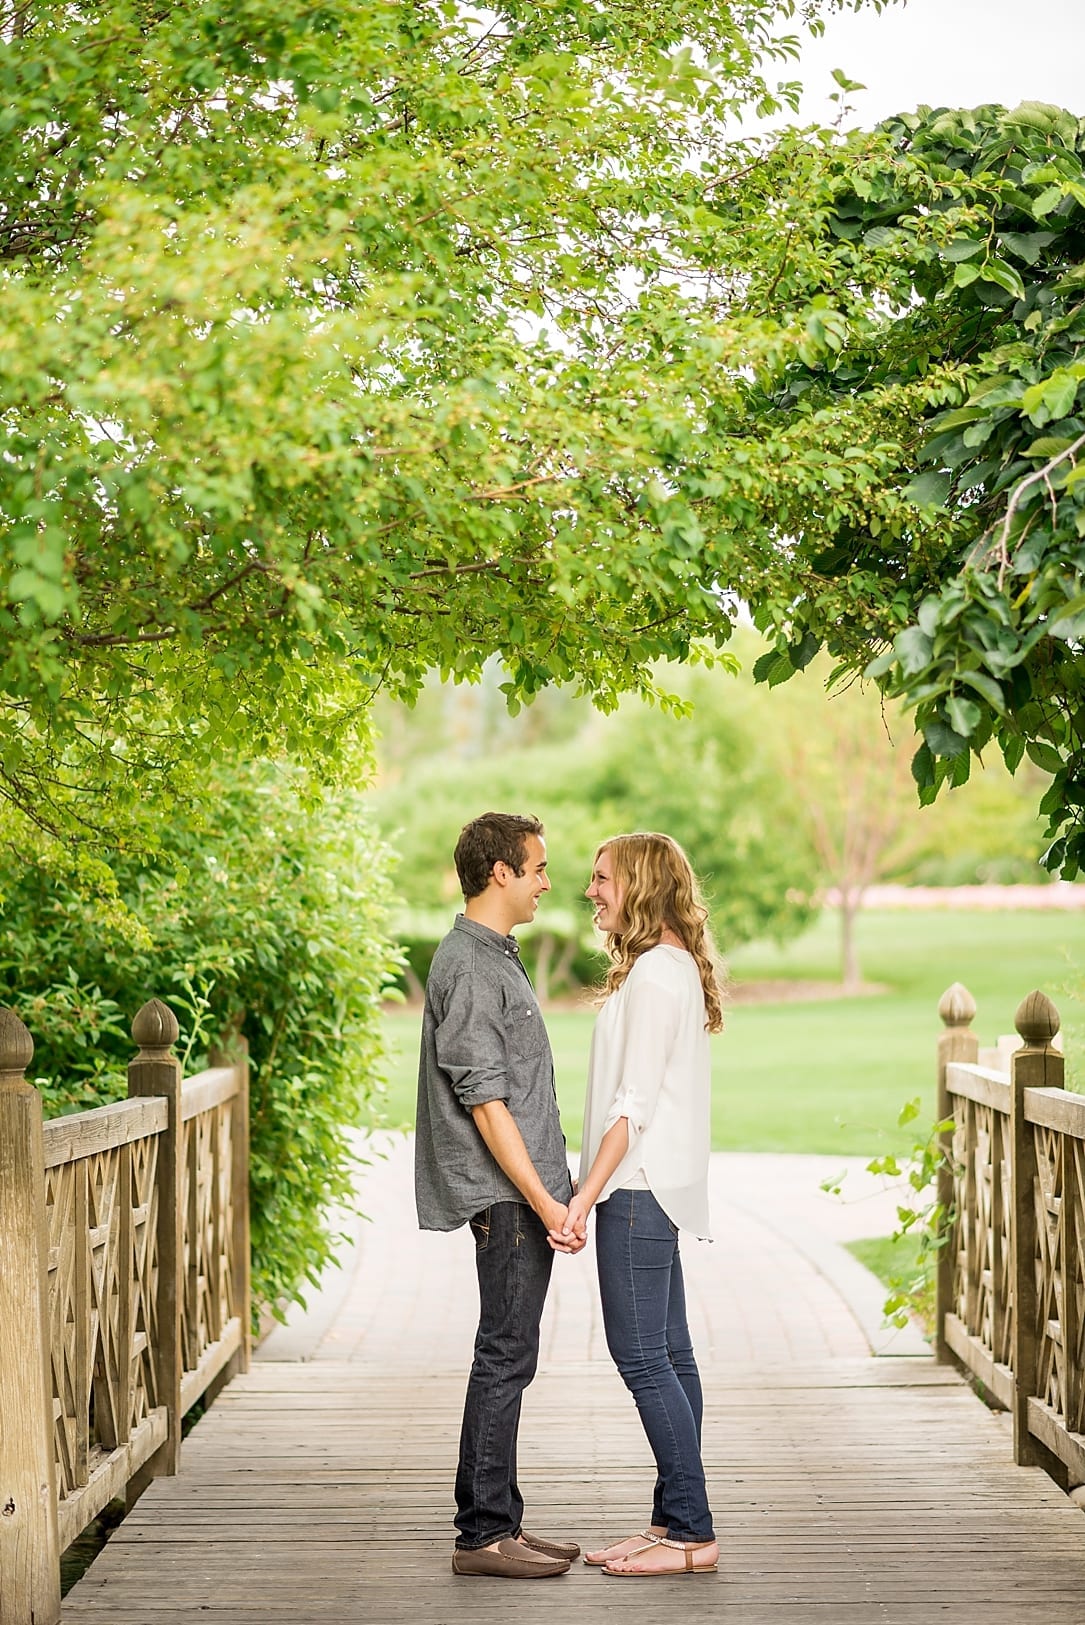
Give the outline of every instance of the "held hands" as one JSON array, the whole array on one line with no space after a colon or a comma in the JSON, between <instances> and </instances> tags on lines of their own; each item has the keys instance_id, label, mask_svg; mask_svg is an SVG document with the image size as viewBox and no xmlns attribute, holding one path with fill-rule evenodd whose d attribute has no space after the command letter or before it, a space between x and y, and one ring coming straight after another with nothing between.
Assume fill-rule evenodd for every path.
<instances>
[{"instance_id":1,"label":"held hands","mask_svg":"<svg viewBox=\"0 0 1085 1625\"><path fill-rule=\"evenodd\" d=\"M582 1250L586 1244L587 1234L587 1222L593 1203L577 1192L566 1209L560 1209L561 1218L551 1223L548 1237L551 1247L556 1251L574 1254Z\"/></svg>"},{"instance_id":2,"label":"held hands","mask_svg":"<svg viewBox=\"0 0 1085 1625\"><path fill-rule=\"evenodd\" d=\"M554 1202L549 1212L541 1217L547 1226L549 1244L554 1251L570 1254L575 1254L581 1251L586 1243L586 1232L577 1233L571 1226L568 1219L569 1209L563 1204Z\"/></svg>"}]
</instances>

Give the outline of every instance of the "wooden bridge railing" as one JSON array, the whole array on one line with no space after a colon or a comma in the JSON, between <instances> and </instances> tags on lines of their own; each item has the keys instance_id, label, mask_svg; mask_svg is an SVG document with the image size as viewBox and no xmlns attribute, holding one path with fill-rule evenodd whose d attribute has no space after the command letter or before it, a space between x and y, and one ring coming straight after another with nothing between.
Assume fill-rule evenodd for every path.
<instances>
[{"instance_id":1,"label":"wooden bridge railing","mask_svg":"<svg viewBox=\"0 0 1085 1625\"><path fill-rule=\"evenodd\" d=\"M60 1618L59 1555L114 1496L135 1497L153 1477L178 1471L182 1417L198 1398L248 1367L250 1314L248 1206L248 1070L242 1044L235 1059L185 1080L172 1050L179 1028L169 1007L154 998L139 1011L131 1029L138 1051L129 1066L128 1100L43 1123L39 1092L24 1077L34 1051L30 1033L14 1013L0 1007L0 1618L4 1625L52 1625Z\"/></svg>"},{"instance_id":2,"label":"wooden bridge railing","mask_svg":"<svg viewBox=\"0 0 1085 1625\"><path fill-rule=\"evenodd\" d=\"M953 1119L939 1196L950 1217L946 1246L940 1255L937 1289L937 1351L940 1358L954 1357L983 1382L988 1394L1013 1414L1015 1461L1044 1467L1064 1486L1085 1483L1085 1096L1064 1089L1064 1059L1054 1042L1059 1030L1059 1014L1047 996L1033 991L1021 1004L1014 1020L1022 1044L1011 1053L982 1054L970 1025L977 1007L967 990L957 983L943 996L939 1011L945 1027L939 1046L939 1119Z\"/></svg>"}]
</instances>

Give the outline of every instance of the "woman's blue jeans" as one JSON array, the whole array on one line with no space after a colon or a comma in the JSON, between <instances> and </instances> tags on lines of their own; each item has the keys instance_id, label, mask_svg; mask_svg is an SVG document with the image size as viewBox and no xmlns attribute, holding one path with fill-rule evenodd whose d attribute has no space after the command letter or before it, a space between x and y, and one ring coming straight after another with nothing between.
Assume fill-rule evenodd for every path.
<instances>
[{"instance_id":1,"label":"woman's blue jeans","mask_svg":"<svg viewBox=\"0 0 1085 1625\"><path fill-rule=\"evenodd\" d=\"M651 1522L666 1527L670 1539L692 1542L714 1539L701 1454L702 1389L687 1325L683 1277L676 1229L649 1190L619 1190L596 1208L596 1252L607 1346L635 1402L658 1468Z\"/></svg>"},{"instance_id":2,"label":"woman's blue jeans","mask_svg":"<svg viewBox=\"0 0 1085 1625\"><path fill-rule=\"evenodd\" d=\"M554 1256L543 1223L525 1202L499 1201L470 1220L475 1242L480 1301L480 1316L463 1415L456 1486L458 1549L472 1550L520 1533L524 1503L517 1484L517 1440L522 1394L535 1375L539 1353L540 1324Z\"/></svg>"}]
</instances>

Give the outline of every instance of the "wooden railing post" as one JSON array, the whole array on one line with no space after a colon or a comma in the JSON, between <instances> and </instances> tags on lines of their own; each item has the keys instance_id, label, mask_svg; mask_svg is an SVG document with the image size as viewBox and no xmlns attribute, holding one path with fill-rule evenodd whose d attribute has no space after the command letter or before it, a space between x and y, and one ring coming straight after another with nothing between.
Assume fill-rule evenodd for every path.
<instances>
[{"instance_id":1,"label":"wooden railing post","mask_svg":"<svg viewBox=\"0 0 1085 1625\"><path fill-rule=\"evenodd\" d=\"M1012 1233L1012 1265L1015 1309L1013 1347L1014 1395L1013 1420L1015 1463L1043 1466L1056 1477L1065 1473L1063 1466L1028 1430L1028 1400L1036 1394L1039 1333L1037 1321L1038 1177L1034 1132L1024 1117L1024 1094L1027 1087L1064 1087L1064 1059L1051 1043L1061 1025L1056 1007L1042 992L1033 991L1020 1003L1014 1023L1024 1045L1011 1057L1012 1173L1013 1224Z\"/></svg>"},{"instance_id":2,"label":"wooden railing post","mask_svg":"<svg viewBox=\"0 0 1085 1625\"><path fill-rule=\"evenodd\" d=\"M953 1116L953 1107L947 1087L947 1069L950 1062L975 1063L978 1053L978 1039L969 1026L976 1013L975 999L961 983L953 983L943 995L938 1008L944 1030L938 1038L936 1110L937 1121L944 1122ZM953 1198L953 1131L950 1127L940 1134L942 1157L937 1176L936 1193L941 1215L941 1231L944 1241L937 1254L936 1291L935 1358L942 1363L952 1363L954 1358L945 1340L945 1316L956 1309L953 1300L954 1261L951 1250L952 1231L950 1216Z\"/></svg>"},{"instance_id":3,"label":"wooden railing post","mask_svg":"<svg viewBox=\"0 0 1085 1625\"><path fill-rule=\"evenodd\" d=\"M168 1127L159 1138L156 1180L158 1200L157 1229L158 1280L156 1313L157 1329L156 1371L159 1403L166 1407L168 1428L166 1441L129 1485L128 1499L134 1501L153 1477L177 1474L180 1462L182 1373L181 1316L183 1288L183 1134L181 1114L182 1067L171 1048L180 1033L176 1017L166 1004L154 997L143 1006L132 1023L132 1038L140 1048L128 1067L128 1097L147 1096L166 1097L169 1113Z\"/></svg>"},{"instance_id":4,"label":"wooden railing post","mask_svg":"<svg viewBox=\"0 0 1085 1625\"><path fill-rule=\"evenodd\" d=\"M41 1099L24 1074L34 1052L29 1030L12 1010L0 1007L0 1618L4 1625L55 1625L60 1617L59 1547L47 1289L47 1226Z\"/></svg>"}]
</instances>

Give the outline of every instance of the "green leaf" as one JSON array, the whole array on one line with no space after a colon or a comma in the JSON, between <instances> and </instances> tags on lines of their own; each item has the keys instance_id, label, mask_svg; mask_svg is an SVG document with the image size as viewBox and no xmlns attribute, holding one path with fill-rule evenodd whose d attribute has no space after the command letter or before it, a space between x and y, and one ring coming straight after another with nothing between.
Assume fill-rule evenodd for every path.
<instances>
[{"instance_id":1,"label":"green leaf","mask_svg":"<svg viewBox=\"0 0 1085 1625\"><path fill-rule=\"evenodd\" d=\"M953 240L940 250L941 257L952 263L960 263L972 259L985 250L986 245L985 240L960 237Z\"/></svg>"},{"instance_id":2,"label":"green leaf","mask_svg":"<svg viewBox=\"0 0 1085 1625\"><path fill-rule=\"evenodd\" d=\"M61 618L67 607L67 595L63 586L32 569L23 568L13 572L8 585L10 596L15 601L36 603L45 621L51 622Z\"/></svg>"},{"instance_id":3,"label":"green leaf","mask_svg":"<svg viewBox=\"0 0 1085 1625\"><path fill-rule=\"evenodd\" d=\"M905 675L911 676L924 669L930 660L932 651L932 642L930 637L917 626L913 626L902 631L895 640L894 649Z\"/></svg>"},{"instance_id":4,"label":"green leaf","mask_svg":"<svg viewBox=\"0 0 1085 1625\"><path fill-rule=\"evenodd\" d=\"M943 606L941 599L932 594L925 597L920 604L917 613L917 618L920 628L929 638L933 639L937 631L941 618Z\"/></svg>"},{"instance_id":5,"label":"green leaf","mask_svg":"<svg viewBox=\"0 0 1085 1625\"><path fill-rule=\"evenodd\" d=\"M1012 774L1016 772L1023 758L1025 750L1025 741L1020 735L1016 735L1000 741L1003 757L1008 770Z\"/></svg>"},{"instance_id":6,"label":"green leaf","mask_svg":"<svg viewBox=\"0 0 1085 1625\"><path fill-rule=\"evenodd\" d=\"M952 696L945 701L948 721L957 734L968 739L981 721L981 708L972 701L960 697Z\"/></svg>"},{"instance_id":7,"label":"green leaf","mask_svg":"<svg viewBox=\"0 0 1085 1625\"><path fill-rule=\"evenodd\" d=\"M1085 614L1085 594L1080 594L1068 602L1057 611L1050 628L1051 635L1055 637L1068 637L1076 635L1078 619Z\"/></svg>"},{"instance_id":8,"label":"green leaf","mask_svg":"<svg viewBox=\"0 0 1085 1625\"><path fill-rule=\"evenodd\" d=\"M774 649L758 659L752 669L755 680L759 682L767 682L770 688L785 682L794 675L796 668L792 663L789 652Z\"/></svg>"},{"instance_id":9,"label":"green leaf","mask_svg":"<svg viewBox=\"0 0 1085 1625\"><path fill-rule=\"evenodd\" d=\"M932 753L939 757L955 757L967 749L967 739L946 723L937 718L932 718L923 724L922 729L923 736Z\"/></svg>"},{"instance_id":10,"label":"green leaf","mask_svg":"<svg viewBox=\"0 0 1085 1625\"><path fill-rule=\"evenodd\" d=\"M1043 219L1062 203L1063 189L1061 185L1046 187L1031 203L1031 211L1035 219Z\"/></svg>"},{"instance_id":11,"label":"green leaf","mask_svg":"<svg viewBox=\"0 0 1085 1625\"><path fill-rule=\"evenodd\" d=\"M1059 773L1064 765L1063 758L1057 749L1046 741L1038 739L1030 739L1026 741L1025 748L1030 759L1044 771L1053 775Z\"/></svg>"},{"instance_id":12,"label":"green leaf","mask_svg":"<svg viewBox=\"0 0 1085 1625\"><path fill-rule=\"evenodd\" d=\"M934 783L934 758L928 745L925 741L919 747L913 756L911 764L911 771L913 779L921 789L930 788Z\"/></svg>"},{"instance_id":13,"label":"green leaf","mask_svg":"<svg viewBox=\"0 0 1085 1625\"><path fill-rule=\"evenodd\" d=\"M1059 455L1069 447L1073 442L1072 438L1067 436L1048 436L1037 437L1026 449L1024 455L1048 460L1053 457Z\"/></svg>"},{"instance_id":14,"label":"green leaf","mask_svg":"<svg viewBox=\"0 0 1085 1625\"><path fill-rule=\"evenodd\" d=\"M888 673L896 663L897 656L894 648L884 652L868 663L863 672L864 677L870 680L876 680Z\"/></svg>"},{"instance_id":15,"label":"green leaf","mask_svg":"<svg viewBox=\"0 0 1085 1625\"><path fill-rule=\"evenodd\" d=\"M957 674L958 680L969 685L986 700L1000 714L1006 714L1006 704L1002 689L997 681L985 673L974 671L962 671Z\"/></svg>"},{"instance_id":16,"label":"green leaf","mask_svg":"<svg viewBox=\"0 0 1085 1625\"><path fill-rule=\"evenodd\" d=\"M1079 385L1079 379L1075 373L1067 369L1057 369L1050 376L1027 389L1022 399L1022 410L1038 425L1066 417L1073 408Z\"/></svg>"},{"instance_id":17,"label":"green leaf","mask_svg":"<svg viewBox=\"0 0 1085 1625\"><path fill-rule=\"evenodd\" d=\"M1051 231L1028 233L1017 233L1006 231L999 231L999 240L1011 252L1031 266L1037 264L1041 257L1043 250L1058 240L1058 234Z\"/></svg>"},{"instance_id":18,"label":"green leaf","mask_svg":"<svg viewBox=\"0 0 1085 1625\"><path fill-rule=\"evenodd\" d=\"M806 668L817 654L821 646L821 640L808 630L797 644L788 647L788 657L793 667L798 670L802 670Z\"/></svg>"},{"instance_id":19,"label":"green leaf","mask_svg":"<svg viewBox=\"0 0 1085 1625\"><path fill-rule=\"evenodd\" d=\"M905 500L919 507L931 508L940 507L944 504L952 485L952 474L931 471L920 475L905 486L901 494Z\"/></svg>"},{"instance_id":20,"label":"green leaf","mask_svg":"<svg viewBox=\"0 0 1085 1625\"><path fill-rule=\"evenodd\" d=\"M1023 298L1025 293L1024 285L1020 276L1016 269L1003 260L992 258L983 263L980 274L983 280L995 284L1019 299Z\"/></svg>"}]
</instances>

